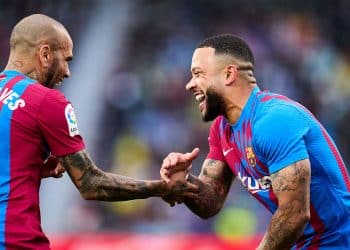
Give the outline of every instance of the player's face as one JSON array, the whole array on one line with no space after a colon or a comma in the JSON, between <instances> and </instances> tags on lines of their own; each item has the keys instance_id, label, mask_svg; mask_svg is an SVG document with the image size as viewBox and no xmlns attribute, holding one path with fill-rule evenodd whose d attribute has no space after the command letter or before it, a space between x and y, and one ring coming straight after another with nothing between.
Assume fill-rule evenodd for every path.
<instances>
[{"instance_id":1,"label":"player's face","mask_svg":"<svg viewBox=\"0 0 350 250\"><path fill-rule=\"evenodd\" d=\"M54 88L55 85L59 85L63 80L64 78L68 78L70 76L69 63L72 59L73 55L72 54L73 45L72 42L68 36L67 38L61 47L61 48L57 50L52 52L53 59L51 64L48 68L44 76L44 78L43 82L45 86L50 88Z\"/></svg>"},{"instance_id":2,"label":"player's face","mask_svg":"<svg viewBox=\"0 0 350 250\"><path fill-rule=\"evenodd\" d=\"M220 94L219 90L220 86L220 75L222 71L217 68L217 63L215 63L215 50L212 48L199 48L195 50L193 55L191 68L192 76L191 80L186 84L186 90L194 92L195 99L199 102L199 109L202 115L203 121L210 121L214 120L217 116L224 113L225 107L225 103L223 98Z\"/></svg>"}]
</instances>

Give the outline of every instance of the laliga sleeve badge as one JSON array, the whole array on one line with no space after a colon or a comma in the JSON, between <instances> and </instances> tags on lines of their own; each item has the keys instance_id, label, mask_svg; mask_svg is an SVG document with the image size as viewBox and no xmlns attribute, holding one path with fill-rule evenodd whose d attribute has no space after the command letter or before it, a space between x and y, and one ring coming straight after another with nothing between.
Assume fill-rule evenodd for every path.
<instances>
[{"instance_id":1,"label":"laliga sleeve badge","mask_svg":"<svg viewBox=\"0 0 350 250\"><path fill-rule=\"evenodd\" d=\"M80 134L79 131L77 124L76 116L75 115L74 110L71 104L67 104L66 108L65 109L65 116L68 126L69 135L72 137L73 137Z\"/></svg>"}]
</instances>

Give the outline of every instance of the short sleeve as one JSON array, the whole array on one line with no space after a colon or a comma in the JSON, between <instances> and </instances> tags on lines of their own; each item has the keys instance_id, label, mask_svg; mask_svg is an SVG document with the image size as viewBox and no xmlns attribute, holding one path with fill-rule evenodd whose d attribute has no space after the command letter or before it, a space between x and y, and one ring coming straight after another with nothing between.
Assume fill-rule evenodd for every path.
<instances>
[{"instance_id":1,"label":"short sleeve","mask_svg":"<svg viewBox=\"0 0 350 250\"><path fill-rule=\"evenodd\" d=\"M305 143L305 136L310 129L308 122L302 112L295 107L283 104L279 104L278 106L272 106L260 119L256 121L254 131L255 134L253 143L258 152L265 160L269 168L269 172L272 173L276 172L283 168L301 160L309 158Z\"/></svg>"},{"instance_id":2,"label":"short sleeve","mask_svg":"<svg viewBox=\"0 0 350 250\"><path fill-rule=\"evenodd\" d=\"M50 148L51 153L56 156L60 156L77 152L85 148L83 140L80 135L73 107L59 91L55 90L50 90L46 95L39 108L38 122L41 130Z\"/></svg>"},{"instance_id":3,"label":"short sleeve","mask_svg":"<svg viewBox=\"0 0 350 250\"><path fill-rule=\"evenodd\" d=\"M208 140L209 146L209 152L207 156L207 159L212 159L216 160L225 161L224 155L223 155L220 137L220 123L221 119L219 116L213 123L210 129Z\"/></svg>"}]
</instances>

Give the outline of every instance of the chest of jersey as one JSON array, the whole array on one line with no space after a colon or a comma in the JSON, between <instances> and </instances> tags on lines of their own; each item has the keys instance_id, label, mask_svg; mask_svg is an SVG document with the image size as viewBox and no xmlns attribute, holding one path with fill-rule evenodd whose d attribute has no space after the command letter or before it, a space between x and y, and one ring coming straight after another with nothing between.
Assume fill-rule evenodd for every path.
<instances>
[{"instance_id":1,"label":"chest of jersey","mask_svg":"<svg viewBox=\"0 0 350 250\"><path fill-rule=\"evenodd\" d=\"M249 192L253 193L268 191L271 187L271 181L267 167L260 160L256 154L252 142L253 136L251 127L249 123L245 122L240 128L233 128L228 125L225 127L223 135L221 138L221 143L223 151L223 154L227 163L237 178L239 178L245 188L247 188Z\"/></svg>"}]
</instances>

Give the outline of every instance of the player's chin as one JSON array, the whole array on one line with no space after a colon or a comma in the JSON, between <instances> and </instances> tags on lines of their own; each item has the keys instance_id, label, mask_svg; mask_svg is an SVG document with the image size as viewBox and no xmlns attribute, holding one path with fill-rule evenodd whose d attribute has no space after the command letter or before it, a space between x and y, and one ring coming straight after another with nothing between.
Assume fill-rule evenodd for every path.
<instances>
[{"instance_id":1,"label":"player's chin","mask_svg":"<svg viewBox=\"0 0 350 250\"><path fill-rule=\"evenodd\" d=\"M207 112L206 103L205 102L201 102L198 107L200 112L203 118L205 116Z\"/></svg>"},{"instance_id":2,"label":"player's chin","mask_svg":"<svg viewBox=\"0 0 350 250\"><path fill-rule=\"evenodd\" d=\"M218 114L211 113L207 111L203 111L202 114L202 121L206 122L210 122L214 120L218 115Z\"/></svg>"},{"instance_id":3,"label":"player's chin","mask_svg":"<svg viewBox=\"0 0 350 250\"><path fill-rule=\"evenodd\" d=\"M46 82L45 85L47 88L54 89L57 84L54 82Z\"/></svg>"},{"instance_id":4,"label":"player's chin","mask_svg":"<svg viewBox=\"0 0 350 250\"><path fill-rule=\"evenodd\" d=\"M206 122L206 112L207 111L203 110L199 112L201 112L201 115L202 121Z\"/></svg>"},{"instance_id":5,"label":"player's chin","mask_svg":"<svg viewBox=\"0 0 350 250\"><path fill-rule=\"evenodd\" d=\"M208 116L205 112L203 113L202 114L202 121L207 122L209 122L213 120L212 118L211 120L209 116L208 118Z\"/></svg>"}]
</instances>

